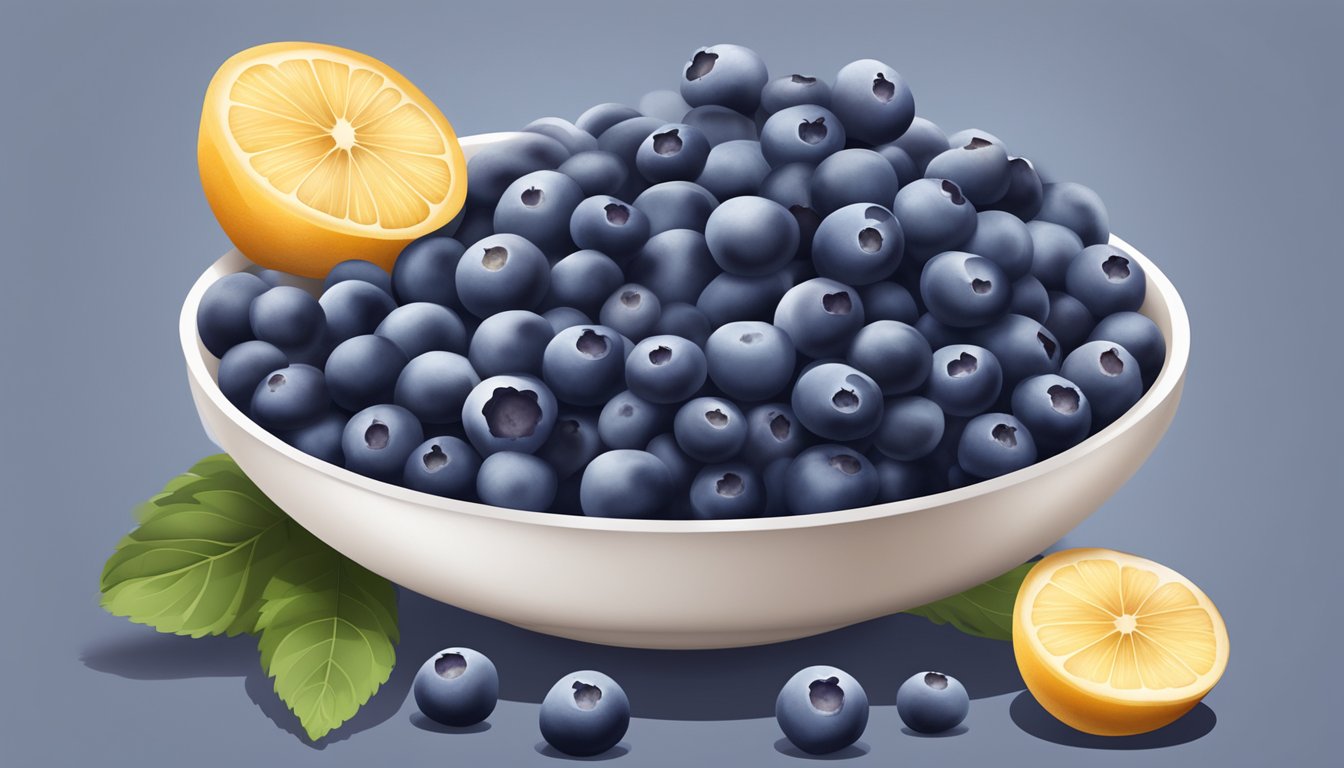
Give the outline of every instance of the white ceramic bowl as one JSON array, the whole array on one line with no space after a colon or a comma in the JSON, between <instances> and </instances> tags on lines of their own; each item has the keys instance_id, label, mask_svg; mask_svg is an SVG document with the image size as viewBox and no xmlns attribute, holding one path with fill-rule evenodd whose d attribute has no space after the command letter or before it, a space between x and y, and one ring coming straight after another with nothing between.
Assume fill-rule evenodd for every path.
<instances>
[{"instance_id":1,"label":"white ceramic bowl","mask_svg":"<svg viewBox=\"0 0 1344 768\"><path fill-rule=\"evenodd\" d=\"M217 278L250 266L237 250L224 255L201 276L186 298L179 323L191 392L206 431L276 503L314 534L359 563L401 585L455 606L537 631L595 643L652 648L701 648L755 645L808 636L924 604L981 583L1041 552L1093 512L1137 470L1160 440L1175 414L1183 386L1190 345L1189 320L1176 290L1155 265L1114 235L1110 242L1142 265L1147 276L1147 299L1141 311L1155 321L1167 339L1167 359L1155 383L1131 411L1077 447L1025 469L964 488L912 500L815 515L720 521L652 521L592 518L525 512L442 498L375 481L303 454L253 423L221 394L215 379L217 361L199 342L195 320L201 295ZM468 157L485 145L508 140L509 134L490 134L461 140Z\"/></svg>"}]
</instances>

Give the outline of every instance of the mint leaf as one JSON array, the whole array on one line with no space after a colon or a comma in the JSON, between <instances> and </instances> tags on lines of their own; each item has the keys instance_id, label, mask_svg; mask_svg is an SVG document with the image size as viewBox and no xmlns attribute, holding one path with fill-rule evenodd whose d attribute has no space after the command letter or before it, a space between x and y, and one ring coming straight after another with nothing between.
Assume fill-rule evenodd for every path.
<instances>
[{"instance_id":1,"label":"mint leaf","mask_svg":"<svg viewBox=\"0 0 1344 768\"><path fill-rule=\"evenodd\" d=\"M395 661L394 646L399 639L396 617L396 592L390 583L312 538L310 551L283 565L265 588L258 629L262 668L275 679L274 690L299 719L309 738L316 741L352 717L389 677Z\"/></svg>"},{"instance_id":2,"label":"mint leaf","mask_svg":"<svg viewBox=\"0 0 1344 768\"><path fill-rule=\"evenodd\" d=\"M282 561L293 529L297 527L238 470L227 457L212 457L192 469L207 465L211 474L197 475L190 472L171 481L162 493L136 508L140 527L122 539L104 567L100 583L101 603L109 612L166 632L197 637L210 634L236 634L253 631L258 617L262 590Z\"/></svg>"},{"instance_id":3,"label":"mint leaf","mask_svg":"<svg viewBox=\"0 0 1344 768\"><path fill-rule=\"evenodd\" d=\"M966 634L997 640L1012 640L1012 615L1017 593L1022 582L1036 562L1031 561L985 583L947 598L905 612L924 617L937 624L950 624Z\"/></svg>"}]
</instances>

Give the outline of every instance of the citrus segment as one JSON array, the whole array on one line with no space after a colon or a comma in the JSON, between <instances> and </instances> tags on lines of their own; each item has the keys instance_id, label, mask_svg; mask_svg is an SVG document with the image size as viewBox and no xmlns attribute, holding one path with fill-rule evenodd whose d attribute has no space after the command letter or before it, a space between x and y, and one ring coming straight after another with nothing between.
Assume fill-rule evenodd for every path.
<instances>
[{"instance_id":1,"label":"citrus segment","mask_svg":"<svg viewBox=\"0 0 1344 768\"><path fill-rule=\"evenodd\" d=\"M446 224L460 209L465 196L465 161L450 124L415 87L383 63L353 51L311 43L276 43L245 50L226 61L209 85L203 110L198 155L205 193L222 227L243 253L260 265L320 278L337 262L350 258L365 258L388 268L403 245Z\"/></svg>"},{"instance_id":2,"label":"citrus segment","mask_svg":"<svg viewBox=\"0 0 1344 768\"><path fill-rule=\"evenodd\" d=\"M1188 711L1215 685L1227 663L1228 649L1226 630L1214 604L1194 584L1165 566L1128 554L1100 549L1076 549L1055 553L1043 559L1029 572L1018 594L1014 615L1014 650L1024 681L1041 705L1066 724L1089 733L1111 735L1140 733L1163 726Z\"/></svg>"}]
</instances>

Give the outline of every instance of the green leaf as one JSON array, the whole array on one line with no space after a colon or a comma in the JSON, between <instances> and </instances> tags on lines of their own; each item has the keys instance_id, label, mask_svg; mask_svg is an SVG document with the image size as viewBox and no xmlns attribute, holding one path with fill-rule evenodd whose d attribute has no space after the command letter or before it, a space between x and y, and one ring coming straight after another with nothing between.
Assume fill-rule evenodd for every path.
<instances>
[{"instance_id":1,"label":"green leaf","mask_svg":"<svg viewBox=\"0 0 1344 768\"><path fill-rule=\"evenodd\" d=\"M197 637L210 634L235 634L253 631L258 618L263 588L285 559L285 550L297 527L226 458L212 457L192 469L208 467L211 474L178 476L161 493L135 510L141 526L122 539L104 567L100 584L103 607L112 613L166 632Z\"/></svg>"},{"instance_id":2,"label":"green leaf","mask_svg":"<svg viewBox=\"0 0 1344 768\"><path fill-rule=\"evenodd\" d=\"M394 646L399 640L396 618L396 595L392 584L315 540L310 552L288 562L266 586L258 629L262 667L275 680L274 689L299 719L310 740L318 740L353 716L389 677L395 661Z\"/></svg>"},{"instance_id":3,"label":"green leaf","mask_svg":"<svg viewBox=\"0 0 1344 768\"><path fill-rule=\"evenodd\" d=\"M1035 560L1023 564L996 578L959 594L916 608L911 609L905 612L926 618L937 624L949 624L966 634L997 640L1012 640L1012 613L1018 590L1027 573L1035 564Z\"/></svg>"}]
</instances>

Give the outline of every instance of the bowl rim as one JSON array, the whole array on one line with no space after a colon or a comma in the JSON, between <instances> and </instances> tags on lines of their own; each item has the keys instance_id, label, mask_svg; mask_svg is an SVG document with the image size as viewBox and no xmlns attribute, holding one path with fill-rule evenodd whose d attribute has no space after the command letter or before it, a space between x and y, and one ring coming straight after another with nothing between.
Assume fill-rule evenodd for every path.
<instances>
[{"instance_id":1,"label":"bowl rim","mask_svg":"<svg viewBox=\"0 0 1344 768\"><path fill-rule=\"evenodd\" d=\"M204 270L188 292L180 313L179 336L188 371L202 395L240 429L286 458L334 481L371 493L387 496L398 502L518 524L612 532L684 534L796 530L859 523L879 518L894 517L959 503L1029 481L1084 459L1147 417L1174 394L1183 379L1190 352L1190 326L1185 306L1171 281L1146 256L1113 233L1108 243L1135 259L1144 270L1150 292L1155 289L1169 314L1171 329L1166 358L1158 376L1138 402L1113 423L1072 448L1023 469L956 489L909 499L823 513L720 520L654 520L592 517L525 511L442 497L375 480L309 456L256 424L225 397L207 366L205 355L209 354L199 340L195 319L202 294L219 278L253 265L235 247ZM493 133L461 138L467 147L505 142L514 134Z\"/></svg>"}]
</instances>

